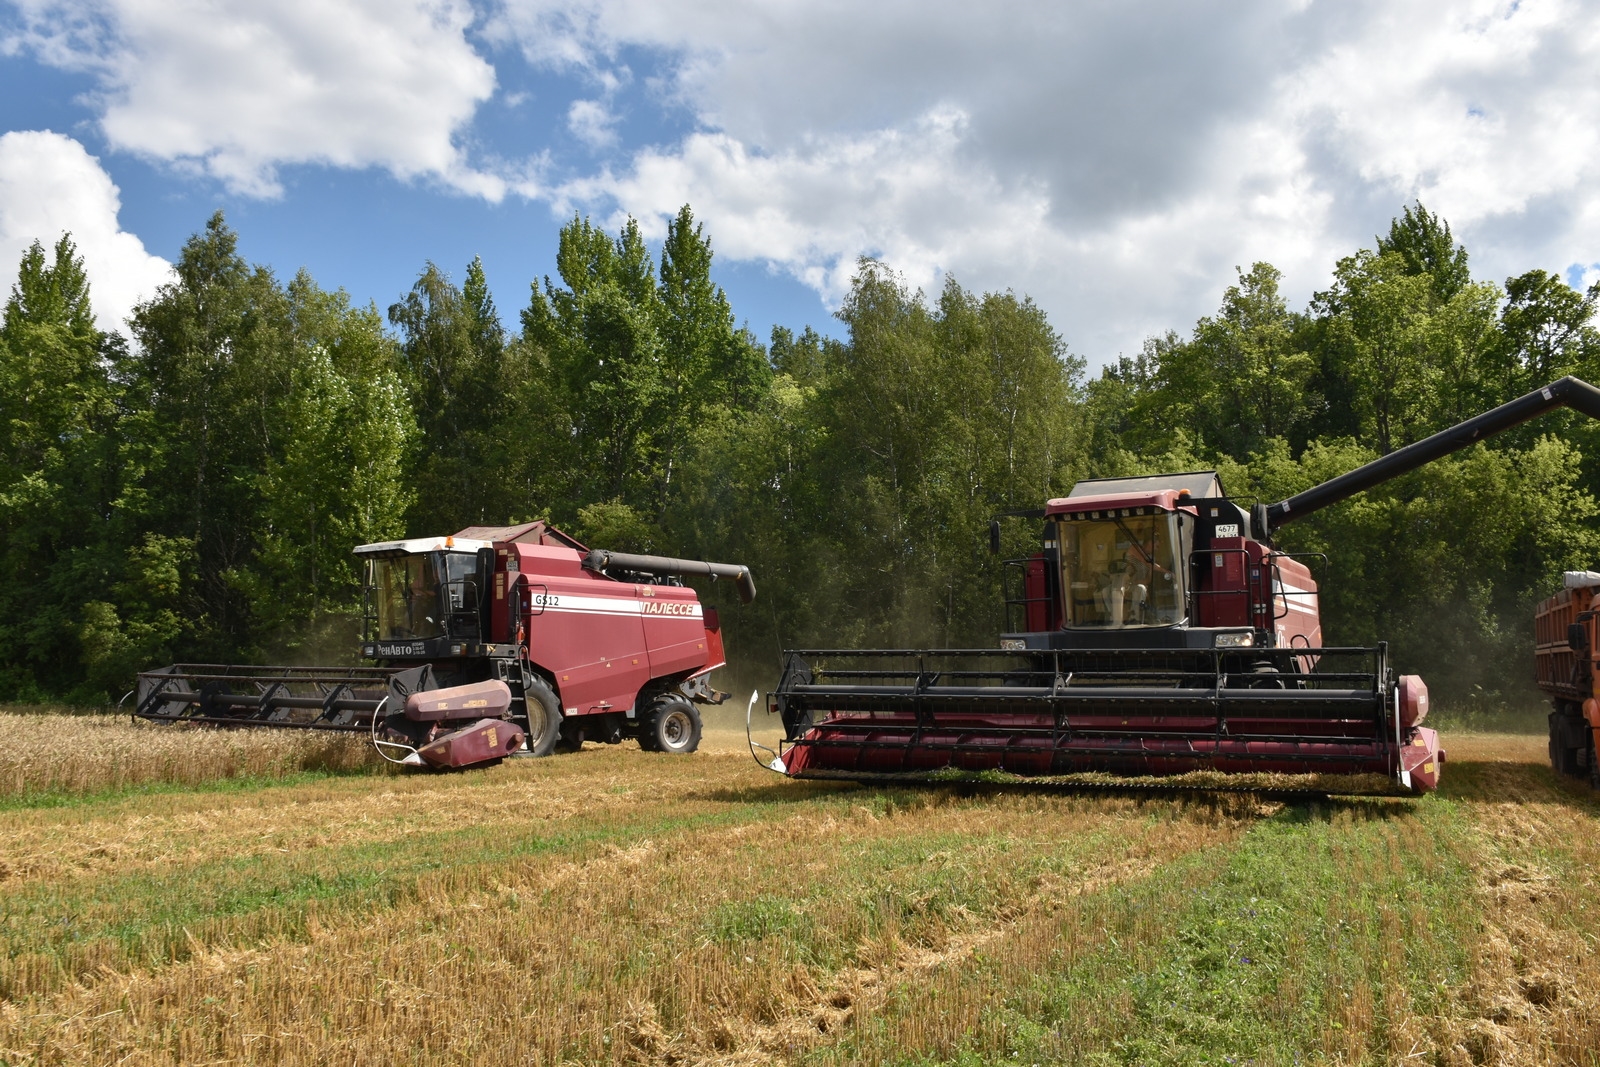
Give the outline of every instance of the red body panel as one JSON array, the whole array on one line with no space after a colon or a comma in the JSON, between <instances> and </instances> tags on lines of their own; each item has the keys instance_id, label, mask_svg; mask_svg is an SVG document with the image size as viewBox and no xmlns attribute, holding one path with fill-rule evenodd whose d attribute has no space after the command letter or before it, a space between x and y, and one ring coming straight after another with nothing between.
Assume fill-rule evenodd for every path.
<instances>
[{"instance_id":1,"label":"red body panel","mask_svg":"<svg viewBox=\"0 0 1600 1067\"><path fill-rule=\"evenodd\" d=\"M1418 793L1431 792L1437 789L1441 766L1447 756L1439 746L1437 733L1432 728L1418 727L1409 742L1401 748L1401 767L1410 774L1412 789Z\"/></svg>"},{"instance_id":2,"label":"red body panel","mask_svg":"<svg viewBox=\"0 0 1600 1067\"><path fill-rule=\"evenodd\" d=\"M628 584L582 568L580 552L561 546L512 542L495 544L496 567L491 608L491 641L525 645L529 661L553 677L565 716L633 710L643 687L659 678L685 679L722 665L724 653L714 614L709 619L694 590L683 586ZM520 633L512 633L513 618L520 621Z\"/></svg>"},{"instance_id":3,"label":"red body panel","mask_svg":"<svg viewBox=\"0 0 1600 1067\"><path fill-rule=\"evenodd\" d=\"M1318 588L1307 567L1298 561L1276 553L1260 543L1241 537L1213 539L1209 549L1202 553L1195 600L1198 626L1248 626L1275 634L1277 647L1321 646Z\"/></svg>"},{"instance_id":4,"label":"red body panel","mask_svg":"<svg viewBox=\"0 0 1600 1067\"><path fill-rule=\"evenodd\" d=\"M1233 708L1222 730L1217 716L1145 714L1126 717L1017 710L1000 713L938 714L934 719L914 711L834 712L783 753L784 772L793 777L841 777L928 773L949 769L967 772L1000 771L1027 777L1089 772L1163 776L1202 770L1243 773L1378 775L1401 781L1418 794L1436 789L1444 757L1435 731L1424 727L1396 729L1394 707L1380 719L1365 715L1306 718L1267 714L1251 717Z\"/></svg>"},{"instance_id":5,"label":"red body panel","mask_svg":"<svg viewBox=\"0 0 1600 1067\"><path fill-rule=\"evenodd\" d=\"M1281 555L1268 555L1264 562L1264 575L1261 590L1269 604L1270 628L1276 632L1278 647L1321 647L1322 641L1318 588L1308 568L1298 561ZM1251 541L1256 548L1262 547Z\"/></svg>"},{"instance_id":6,"label":"red body panel","mask_svg":"<svg viewBox=\"0 0 1600 1067\"><path fill-rule=\"evenodd\" d=\"M502 718L511 705L512 697L509 687L502 681L490 680L477 683L411 694L407 699L404 708L405 717L413 721L430 721Z\"/></svg>"},{"instance_id":7,"label":"red body panel","mask_svg":"<svg viewBox=\"0 0 1600 1067\"><path fill-rule=\"evenodd\" d=\"M723 640L720 631L720 620L715 609L704 607L704 631L706 644L704 664L695 674L701 674L725 665L726 661Z\"/></svg>"},{"instance_id":8,"label":"red body panel","mask_svg":"<svg viewBox=\"0 0 1600 1067\"><path fill-rule=\"evenodd\" d=\"M1355 743L1344 739L1319 742L1313 735L1295 741L1253 740L1248 736L1223 736L1201 741L1162 737L1164 725L1174 732L1189 729L1156 717L1138 723L1144 735L1136 739L1076 740L1071 759L1062 759L1047 734L1052 724L1047 716L1014 715L1001 722L972 722L936 731L916 730L915 722L883 723L874 748L862 748L859 734L851 734L851 746L830 747L829 725L818 726L807 736L811 743L785 752L786 773L794 777L824 776L830 771L844 775L939 771L947 767L965 771L998 770L1028 776L1094 771L1118 774L1172 775L1195 771L1364 774L1391 776L1395 770L1395 743L1385 737ZM1013 736L1014 731L1032 727L1033 736ZM952 759L950 748L960 745L959 755ZM1092 731L1088 722L1073 727Z\"/></svg>"},{"instance_id":9,"label":"red body panel","mask_svg":"<svg viewBox=\"0 0 1600 1067\"><path fill-rule=\"evenodd\" d=\"M1404 729L1419 725L1426 717L1429 710L1429 697L1426 685L1420 677L1415 675L1403 675L1398 679L1397 694L1400 724Z\"/></svg>"},{"instance_id":10,"label":"red body panel","mask_svg":"<svg viewBox=\"0 0 1600 1067\"><path fill-rule=\"evenodd\" d=\"M1197 509L1188 504L1188 494L1168 489L1131 493L1118 493L1055 498L1048 501L1045 511L1047 516L1115 508L1154 506L1166 511L1183 511L1191 515L1197 515Z\"/></svg>"},{"instance_id":11,"label":"red body panel","mask_svg":"<svg viewBox=\"0 0 1600 1067\"><path fill-rule=\"evenodd\" d=\"M1036 633L1058 628L1060 624L1059 614L1050 596L1047 581L1047 562L1041 554L1026 561L1024 573L1025 621L1027 631Z\"/></svg>"},{"instance_id":12,"label":"red body panel","mask_svg":"<svg viewBox=\"0 0 1600 1067\"><path fill-rule=\"evenodd\" d=\"M442 737L419 748L418 753L427 763L437 767L463 767L505 757L522 747L526 735L521 727L506 720L486 718Z\"/></svg>"}]
</instances>

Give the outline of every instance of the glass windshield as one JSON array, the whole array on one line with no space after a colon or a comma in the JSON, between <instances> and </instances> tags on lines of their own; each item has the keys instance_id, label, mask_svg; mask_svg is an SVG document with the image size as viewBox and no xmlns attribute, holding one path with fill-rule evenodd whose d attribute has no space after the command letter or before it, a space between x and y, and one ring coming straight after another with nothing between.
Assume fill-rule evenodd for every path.
<instances>
[{"instance_id":1,"label":"glass windshield","mask_svg":"<svg viewBox=\"0 0 1600 1067\"><path fill-rule=\"evenodd\" d=\"M439 553L427 553L372 561L379 639L410 639L435 637L444 635L443 621L439 606L440 584L436 563Z\"/></svg>"},{"instance_id":2,"label":"glass windshield","mask_svg":"<svg viewBox=\"0 0 1600 1067\"><path fill-rule=\"evenodd\" d=\"M1119 515L1102 510L1103 518L1065 521L1060 525L1063 574L1066 591L1067 627L1108 627L1171 626L1184 618L1184 579L1177 549L1176 517L1169 513Z\"/></svg>"},{"instance_id":3,"label":"glass windshield","mask_svg":"<svg viewBox=\"0 0 1600 1067\"><path fill-rule=\"evenodd\" d=\"M478 592L476 555L462 552L430 552L372 561L378 630L377 639L409 639L475 635ZM452 615L460 616L453 627L448 624Z\"/></svg>"}]
</instances>

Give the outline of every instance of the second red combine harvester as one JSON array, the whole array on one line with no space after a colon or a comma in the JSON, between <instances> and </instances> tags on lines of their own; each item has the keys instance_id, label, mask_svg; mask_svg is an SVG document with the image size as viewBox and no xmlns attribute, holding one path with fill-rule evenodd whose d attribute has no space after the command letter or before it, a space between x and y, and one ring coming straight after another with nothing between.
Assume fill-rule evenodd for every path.
<instances>
[{"instance_id":1,"label":"second red combine harvester","mask_svg":"<svg viewBox=\"0 0 1600 1067\"><path fill-rule=\"evenodd\" d=\"M1435 731L1425 726L1429 695L1420 677L1393 674L1386 645L1358 648L1323 645L1317 585L1303 559L1273 547L1273 532L1288 523L1563 404L1600 419L1600 390L1569 377L1276 504L1244 508L1227 497L1215 472L1085 481L1029 516L1044 520L1041 549L1027 559L1009 561L1008 628L997 650L791 651L769 709L781 715L786 736L771 766L794 777L870 780L999 774L1031 777L1168 776L1207 772L1318 776L1310 788L1354 793L1381 788L1422 793L1436 789L1445 755ZM998 551L999 526L991 524L991 545Z\"/></svg>"},{"instance_id":2,"label":"second red combine harvester","mask_svg":"<svg viewBox=\"0 0 1600 1067\"><path fill-rule=\"evenodd\" d=\"M518 753L546 755L558 745L635 738L645 750L693 752L702 734L697 704L720 702L725 696L709 687L709 673L725 663L719 620L680 579L694 575L732 579L746 604L754 597L753 579L745 566L591 550L542 521L511 527L469 527L452 536L369 544L354 550L366 566L363 657L376 665L344 668L180 664L140 674L135 714L150 720L365 733L395 762L444 768L484 764Z\"/></svg>"}]
</instances>

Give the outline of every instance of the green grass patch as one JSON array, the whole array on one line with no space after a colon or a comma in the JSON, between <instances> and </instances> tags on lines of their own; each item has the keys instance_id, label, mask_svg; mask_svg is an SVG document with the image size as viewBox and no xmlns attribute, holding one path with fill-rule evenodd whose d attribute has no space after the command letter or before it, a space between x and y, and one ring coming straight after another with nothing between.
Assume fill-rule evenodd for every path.
<instances>
[{"instance_id":1,"label":"green grass patch","mask_svg":"<svg viewBox=\"0 0 1600 1067\"><path fill-rule=\"evenodd\" d=\"M1465 981L1479 916L1472 890L1467 821L1451 802L1432 799L1417 803L1370 801L1305 803L1288 807L1230 848L1189 856L1132 885L1105 890L1044 921L1020 924L1010 940L986 947L974 958L896 991L888 1007L836 1045L816 1050L814 1062L1007 1064L1065 1062L1104 1065L1290 1064L1327 1061L1386 1062L1400 1050L1408 1020L1446 1009L1451 990Z\"/></svg>"},{"instance_id":2,"label":"green grass patch","mask_svg":"<svg viewBox=\"0 0 1600 1067\"><path fill-rule=\"evenodd\" d=\"M211 947L256 943L269 938L303 938L309 913L383 910L416 898L420 881L434 874L450 883L454 892L473 893L492 883L495 873L518 861L552 853L591 854L597 847L741 824L791 814L776 804L748 804L683 815L660 809L627 809L548 832L523 828L513 834L497 823L455 827L351 846L324 846L307 852L248 856L63 882L29 883L0 895L0 951L13 959L30 956L37 961L10 982L0 981L0 997L13 997L53 986L100 967L155 966L187 957L197 941ZM410 796L401 803L425 803L424 797ZM206 792L227 792L217 783Z\"/></svg>"}]
</instances>

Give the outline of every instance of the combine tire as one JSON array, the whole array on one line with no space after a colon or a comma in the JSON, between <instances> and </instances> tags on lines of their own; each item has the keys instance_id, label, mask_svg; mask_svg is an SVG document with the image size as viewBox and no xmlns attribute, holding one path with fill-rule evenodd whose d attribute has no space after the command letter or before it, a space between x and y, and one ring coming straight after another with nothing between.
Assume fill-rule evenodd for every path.
<instances>
[{"instance_id":1,"label":"combine tire","mask_svg":"<svg viewBox=\"0 0 1600 1067\"><path fill-rule=\"evenodd\" d=\"M550 755L559 740L562 718L559 700L542 678L534 677L524 690L528 729L526 743L528 752L535 757Z\"/></svg>"},{"instance_id":2,"label":"combine tire","mask_svg":"<svg viewBox=\"0 0 1600 1067\"><path fill-rule=\"evenodd\" d=\"M681 697L673 696L660 699L652 705L648 718L641 728L639 739L641 748L647 751L657 751L674 754L686 754L696 751L701 738L702 725L699 713L692 703Z\"/></svg>"}]
</instances>

